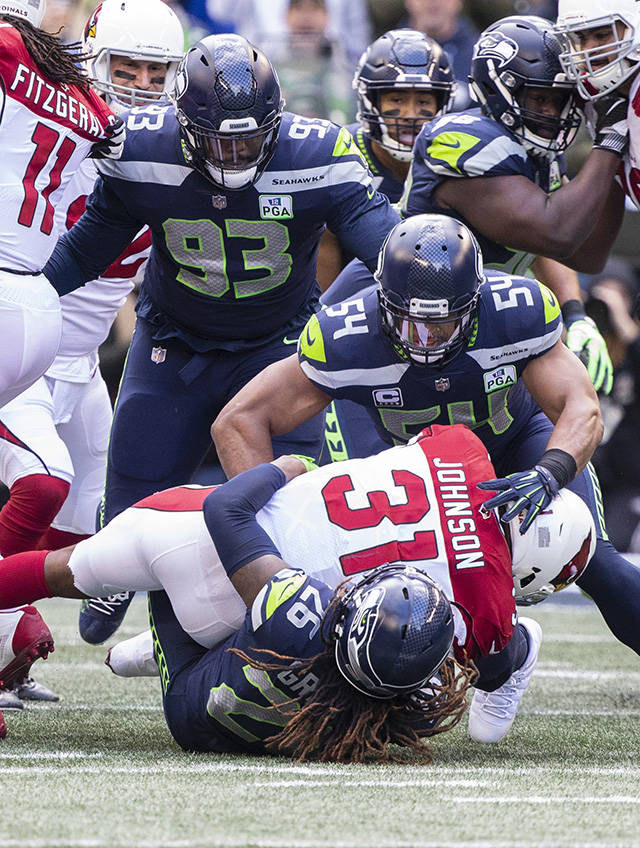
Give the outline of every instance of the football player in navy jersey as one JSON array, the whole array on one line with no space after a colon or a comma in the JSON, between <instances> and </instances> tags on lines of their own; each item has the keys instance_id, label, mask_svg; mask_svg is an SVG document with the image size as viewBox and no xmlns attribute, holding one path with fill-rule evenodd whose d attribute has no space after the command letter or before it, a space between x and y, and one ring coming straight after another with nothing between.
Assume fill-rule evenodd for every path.
<instances>
[{"instance_id":1,"label":"football player in navy jersey","mask_svg":"<svg viewBox=\"0 0 640 848\"><path fill-rule=\"evenodd\" d=\"M578 583L595 600L613 633L623 642L640 653L640 571L620 556L607 539L597 478L588 462L603 433L599 402L585 369L560 341L562 323L557 299L550 290L533 279L494 272L483 275L481 251L468 227L444 215L417 215L393 228L382 249L375 284L350 300L328 308L311 318L300 338L298 354L265 370L232 399L212 428L219 456L228 476L270 458L270 439L325 407L333 397L348 398L369 409L382 442L401 444L427 424L465 423L475 431L489 451L500 479L488 482L488 488L499 493L490 505L509 503L504 520L524 511L522 533L564 486L570 486L590 507L599 536L590 569Z\"/></svg>"},{"instance_id":2,"label":"football player in navy jersey","mask_svg":"<svg viewBox=\"0 0 640 848\"><path fill-rule=\"evenodd\" d=\"M578 175L567 184L566 163L562 154L574 138L581 120L573 81L567 78L560 63L562 48L550 21L537 17L511 16L490 25L479 38L475 48L469 81L480 106L426 124L416 141L415 156L401 205L404 216L431 211L448 213L469 224L479 240L487 266L523 275L529 266L558 295L567 331L567 346L584 360L596 389L609 393L612 383L612 367L605 343L592 320L585 316L576 275L552 260L561 260L568 268L592 273L601 270L620 225L623 209L621 188L613 181L628 140L605 103L596 119L593 149Z\"/></svg>"},{"instance_id":3,"label":"football player in navy jersey","mask_svg":"<svg viewBox=\"0 0 640 848\"><path fill-rule=\"evenodd\" d=\"M318 306L315 264L318 242L327 224L350 251L373 269L381 243L398 218L385 197L375 191L369 171L349 132L328 122L284 112L276 73L265 55L238 35L218 35L205 38L188 52L177 74L173 105L135 108L125 115L128 129L127 143L119 168L104 168L81 220L58 244L44 272L61 295L101 273L145 222L152 231L152 248L138 302L138 318L119 393L110 442L102 519L104 523L147 493L191 478L210 446L209 425L226 402L247 381L268 364L289 355L303 325ZM129 598L87 605L81 613L81 633L88 642L103 642L120 623ZM311 455L319 453L322 423L319 418L273 446L277 454L295 451Z\"/></svg>"},{"instance_id":4,"label":"football player in navy jersey","mask_svg":"<svg viewBox=\"0 0 640 848\"><path fill-rule=\"evenodd\" d=\"M360 59L353 80L358 105L357 122L348 126L374 177L374 186L394 203L400 200L405 179L409 171L413 145L424 122L449 111L454 99L456 84L448 58L438 43L423 33L410 29L399 29L386 32L367 47ZM347 401L333 401L325 413L324 458L335 462L356 454L351 446L351 433L361 430L363 412L358 406ZM363 276L340 275L336 281L321 297L321 305L335 303L370 282L365 276L369 270L364 266Z\"/></svg>"}]
</instances>

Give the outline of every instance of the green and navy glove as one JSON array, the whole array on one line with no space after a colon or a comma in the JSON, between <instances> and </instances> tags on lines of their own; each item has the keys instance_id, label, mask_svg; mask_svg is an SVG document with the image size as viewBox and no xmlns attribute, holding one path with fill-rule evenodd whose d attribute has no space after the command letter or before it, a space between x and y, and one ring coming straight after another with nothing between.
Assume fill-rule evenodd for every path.
<instances>
[{"instance_id":1,"label":"green and navy glove","mask_svg":"<svg viewBox=\"0 0 640 848\"><path fill-rule=\"evenodd\" d=\"M568 348L579 357L585 366L596 391L602 391L606 396L610 393L613 383L613 366L607 348L606 343L593 320L587 317L581 303L576 300L565 302L562 307L563 320L567 331L566 343Z\"/></svg>"},{"instance_id":2,"label":"green and navy glove","mask_svg":"<svg viewBox=\"0 0 640 848\"><path fill-rule=\"evenodd\" d=\"M487 510L491 510L512 502L509 509L505 511L501 518L504 523L508 523L520 513L525 512L524 519L520 526L520 534L524 534L529 528L537 516L547 508L560 489L560 485L553 475L546 469L540 466L535 466L532 470L510 474L506 477L478 483L478 488L484 490L495 490L499 493L484 503L483 508Z\"/></svg>"},{"instance_id":3,"label":"green and navy glove","mask_svg":"<svg viewBox=\"0 0 640 848\"><path fill-rule=\"evenodd\" d=\"M525 515L520 527L520 534L525 534L537 516L547 508L560 489L567 485L577 474L577 465L573 456L561 449L551 448L544 453L539 462L533 469L508 475L504 478L495 479L477 483L479 489L499 492L483 504L484 509L491 510L509 503L514 504L502 514L501 521L507 523L523 511Z\"/></svg>"}]
</instances>

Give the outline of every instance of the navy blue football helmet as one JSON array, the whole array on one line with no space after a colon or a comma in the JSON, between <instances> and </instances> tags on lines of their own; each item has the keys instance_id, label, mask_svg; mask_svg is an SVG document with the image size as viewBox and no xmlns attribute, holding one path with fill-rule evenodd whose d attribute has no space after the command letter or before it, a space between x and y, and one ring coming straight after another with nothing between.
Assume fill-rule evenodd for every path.
<instances>
[{"instance_id":1,"label":"navy blue football helmet","mask_svg":"<svg viewBox=\"0 0 640 848\"><path fill-rule=\"evenodd\" d=\"M172 98L180 125L184 151L191 164L216 185L232 190L242 189L255 182L273 155L284 105L276 72L264 54L240 35L208 35L188 51L179 66Z\"/></svg>"},{"instance_id":2,"label":"navy blue football helmet","mask_svg":"<svg viewBox=\"0 0 640 848\"><path fill-rule=\"evenodd\" d=\"M375 278L381 286L378 293L383 327L398 350L416 365L441 367L452 360L466 345L472 332L480 285L484 280L481 250L473 234L464 224L446 215L420 214L398 223L387 236L379 254Z\"/></svg>"},{"instance_id":3,"label":"navy blue football helmet","mask_svg":"<svg viewBox=\"0 0 640 848\"><path fill-rule=\"evenodd\" d=\"M553 155L565 150L574 139L581 122L581 113L578 107L575 83L567 78L560 63L562 47L550 21L536 16L510 16L495 22L483 32L475 45L469 80L474 94L479 101L485 114L492 117L520 139L527 151L534 155ZM525 98L532 88L545 89L557 94L559 111L556 115L524 107Z\"/></svg>"},{"instance_id":4,"label":"navy blue football helmet","mask_svg":"<svg viewBox=\"0 0 640 848\"><path fill-rule=\"evenodd\" d=\"M436 583L425 573L404 564L394 564L376 569L368 576L348 588L340 599L334 622L335 656L338 668L347 681L359 691L375 698L386 699L413 692L425 686L438 671L451 650L454 634L454 622L450 603Z\"/></svg>"},{"instance_id":5,"label":"navy blue football helmet","mask_svg":"<svg viewBox=\"0 0 640 848\"><path fill-rule=\"evenodd\" d=\"M395 158L401 161L410 161L413 144L406 144L399 140L402 134L410 132L414 140L425 121L425 117L400 118L382 114L380 107L380 93L384 91L413 89L426 90L434 94L438 103L437 116L450 109L455 89L455 80L447 56L437 42L420 32L410 29L390 30L372 43L361 56L353 81L358 107L357 118L371 137L381 144Z\"/></svg>"}]
</instances>

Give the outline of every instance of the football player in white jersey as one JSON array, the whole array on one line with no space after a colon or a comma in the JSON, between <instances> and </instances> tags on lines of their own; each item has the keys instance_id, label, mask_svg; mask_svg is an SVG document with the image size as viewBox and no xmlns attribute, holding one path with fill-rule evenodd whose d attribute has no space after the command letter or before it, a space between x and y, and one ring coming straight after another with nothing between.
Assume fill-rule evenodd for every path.
<instances>
[{"instance_id":1,"label":"football player in white jersey","mask_svg":"<svg viewBox=\"0 0 640 848\"><path fill-rule=\"evenodd\" d=\"M628 132L628 146L624 150L618 178L626 195L640 210L640 75L640 4L634 0L590 0L586 3L575 0L559 0L556 31L564 41L564 52L559 58L568 77L576 81L579 93L587 102L586 114L589 120L591 111L607 112L618 122L612 123L622 137ZM622 207L623 193L619 191L618 206Z\"/></svg>"},{"instance_id":2,"label":"football player in white jersey","mask_svg":"<svg viewBox=\"0 0 640 848\"><path fill-rule=\"evenodd\" d=\"M39 28L44 10L44 0L1 0L0 5L0 133L3 156L2 179L3 214L0 224L0 407L37 380L54 359L60 339L61 325L59 298L40 272L56 242L55 211L72 176L87 155L119 157L125 136L123 124L88 86L87 79L77 67L73 50Z\"/></svg>"},{"instance_id":3,"label":"football player in white jersey","mask_svg":"<svg viewBox=\"0 0 640 848\"><path fill-rule=\"evenodd\" d=\"M112 412L107 389L98 367L98 351L147 258L150 246L150 233L146 227L102 277L61 298L62 334L58 355L43 377L0 410L0 479L10 488L10 499L0 512L0 556L42 546L53 549L72 544L94 532L96 510L103 491L109 430ZM182 53L183 31L176 14L161 0L106 0L91 16L85 29L84 53L92 56L88 63L94 86L116 114L135 104L160 103L173 81ZM98 174L92 161L85 160L69 183L54 220L54 232L63 233L79 218ZM23 698L54 699L52 694L29 679L14 690ZM17 703L11 695L0 690L0 706Z\"/></svg>"},{"instance_id":4,"label":"football player in white jersey","mask_svg":"<svg viewBox=\"0 0 640 848\"><path fill-rule=\"evenodd\" d=\"M478 741L497 742L508 732L535 665L541 634L534 621L518 627L514 599L523 604L536 603L581 575L595 547L595 529L587 507L575 494L566 491L535 519L536 529L522 537L518 530L519 516L512 520L506 539L496 514L482 511L484 496L476 484L494 471L485 448L476 436L463 425L430 426L408 445L395 447L368 458L335 463L305 474L306 463L286 455L273 463L285 473L274 482L272 464L263 464L219 487L184 486L151 495L118 515L101 532L69 549L20 553L0 563L0 602L14 605L52 596L80 598L112 591L165 589L182 628L195 643L211 649L241 627L247 609L227 576L231 560L237 567L267 551L333 587L347 577L393 562L404 562L429 574L452 603L456 643L476 664L481 675L471 711L470 732ZM111 651L110 665L118 673L147 673L155 671L149 637L142 637ZM490 718L494 699L500 704L500 721ZM4 662L14 657L5 651Z\"/></svg>"}]
</instances>

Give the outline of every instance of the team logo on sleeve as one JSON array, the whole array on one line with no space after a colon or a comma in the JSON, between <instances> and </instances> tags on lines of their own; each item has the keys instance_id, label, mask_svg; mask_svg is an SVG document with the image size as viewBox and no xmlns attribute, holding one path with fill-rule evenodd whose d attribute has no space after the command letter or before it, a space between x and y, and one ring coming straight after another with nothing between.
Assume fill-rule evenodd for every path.
<instances>
[{"instance_id":1,"label":"team logo on sleeve","mask_svg":"<svg viewBox=\"0 0 640 848\"><path fill-rule=\"evenodd\" d=\"M493 33L488 33L478 41L474 50L474 58L493 59L497 62L498 67L502 67L513 59L518 53L518 46L515 41L508 37L501 34Z\"/></svg>"},{"instance_id":2,"label":"team logo on sleeve","mask_svg":"<svg viewBox=\"0 0 640 848\"><path fill-rule=\"evenodd\" d=\"M495 369L490 372L485 372L483 376L484 382L485 392L489 394L499 389L502 389L515 384L517 381L517 373L514 365L507 365Z\"/></svg>"},{"instance_id":3,"label":"team logo on sleeve","mask_svg":"<svg viewBox=\"0 0 640 848\"><path fill-rule=\"evenodd\" d=\"M259 198L260 219L289 219L293 218L292 205L292 195L260 195Z\"/></svg>"}]
</instances>

